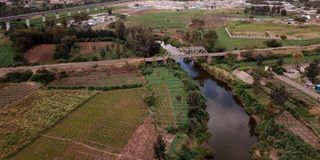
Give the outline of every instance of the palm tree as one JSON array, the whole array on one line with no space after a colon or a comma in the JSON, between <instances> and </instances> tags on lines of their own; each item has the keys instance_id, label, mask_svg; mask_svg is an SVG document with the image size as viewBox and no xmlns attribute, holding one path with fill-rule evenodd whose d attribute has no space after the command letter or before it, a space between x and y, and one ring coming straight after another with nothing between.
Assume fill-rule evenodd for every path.
<instances>
[{"instance_id":1,"label":"palm tree","mask_svg":"<svg viewBox=\"0 0 320 160\"><path fill-rule=\"evenodd\" d=\"M162 136L163 135L158 135L157 140L154 144L155 159L158 160L166 160L166 155L165 153L167 149L166 146L166 144Z\"/></svg>"}]
</instances>

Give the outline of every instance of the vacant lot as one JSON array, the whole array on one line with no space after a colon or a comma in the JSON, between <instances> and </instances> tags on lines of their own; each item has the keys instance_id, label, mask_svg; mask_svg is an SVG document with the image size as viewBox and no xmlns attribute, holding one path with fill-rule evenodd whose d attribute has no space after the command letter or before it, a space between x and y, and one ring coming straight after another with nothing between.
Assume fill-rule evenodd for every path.
<instances>
[{"instance_id":1,"label":"vacant lot","mask_svg":"<svg viewBox=\"0 0 320 160\"><path fill-rule=\"evenodd\" d=\"M40 91L27 98L17 104L5 108L0 111L0 159L1 159L17 151L23 147L39 135L40 132L50 127L60 119L73 110L95 93L91 92L73 91Z\"/></svg>"},{"instance_id":2,"label":"vacant lot","mask_svg":"<svg viewBox=\"0 0 320 160\"><path fill-rule=\"evenodd\" d=\"M37 85L33 83L13 83L11 84L6 84L1 87L0 88L0 108L1 108L16 102L21 99L33 93L38 89L39 85Z\"/></svg>"},{"instance_id":3,"label":"vacant lot","mask_svg":"<svg viewBox=\"0 0 320 160\"><path fill-rule=\"evenodd\" d=\"M270 22L260 22L238 21L233 21L228 23L228 28L232 34L239 35L245 35L262 36L266 36L266 33L268 33L270 37L274 37L278 36L285 35L289 38L320 38L318 34L319 32L320 34L320 26L318 25L308 25L300 26L284 24L280 23Z\"/></svg>"},{"instance_id":4,"label":"vacant lot","mask_svg":"<svg viewBox=\"0 0 320 160\"><path fill-rule=\"evenodd\" d=\"M75 86L87 87L92 86L97 87L118 86L126 85L131 84L144 84L145 82L144 78L142 74L138 72L137 68L133 66L124 66L126 67L121 67L119 68L115 67L106 69L105 71L100 71L84 72L76 73L68 77L63 78L56 80L49 84L49 86L56 87L77 87Z\"/></svg>"},{"instance_id":5,"label":"vacant lot","mask_svg":"<svg viewBox=\"0 0 320 160\"><path fill-rule=\"evenodd\" d=\"M13 158L22 160L26 159L30 160L37 159L113 159L119 156L118 154L124 149L130 138L135 131L142 122L148 113L143 101L144 89L133 89L129 90L120 90L101 93L94 97L85 104L70 114L60 122L45 133L33 143L29 145Z\"/></svg>"},{"instance_id":6,"label":"vacant lot","mask_svg":"<svg viewBox=\"0 0 320 160\"><path fill-rule=\"evenodd\" d=\"M175 124L171 121L174 120L176 125L182 125L186 123L188 119L187 112L188 114L188 106L186 103L184 85L182 81L166 68L156 68L152 74L147 76L148 83L154 88L156 95L158 94L158 98L160 102L159 105L157 113L157 118L162 121L157 122L163 126L168 126L172 124ZM168 109L167 103L163 104L161 103L164 103L160 101L164 98L170 101L171 98L171 101L172 109ZM156 86L160 84L168 86L166 91L163 87L163 89L159 90L158 86ZM173 111L174 118L172 118L172 113ZM168 94L169 92L169 95L165 95ZM170 97L165 97L168 96Z\"/></svg>"},{"instance_id":7,"label":"vacant lot","mask_svg":"<svg viewBox=\"0 0 320 160\"><path fill-rule=\"evenodd\" d=\"M83 55L87 55L100 52L100 50L105 49L107 46L110 50L114 44L113 42L79 42L75 44L79 47L79 54Z\"/></svg>"},{"instance_id":8,"label":"vacant lot","mask_svg":"<svg viewBox=\"0 0 320 160\"><path fill-rule=\"evenodd\" d=\"M30 63L44 63L52 61L54 58L55 44L40 44L42 45L37 45L33 47L24 53L24 59Z\"/></svg>"}]
</instances>

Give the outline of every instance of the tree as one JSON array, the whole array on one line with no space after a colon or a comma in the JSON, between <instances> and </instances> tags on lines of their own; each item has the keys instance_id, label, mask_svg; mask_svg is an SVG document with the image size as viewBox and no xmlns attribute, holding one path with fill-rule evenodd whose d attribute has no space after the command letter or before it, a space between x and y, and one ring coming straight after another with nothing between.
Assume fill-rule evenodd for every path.
<instances>
[{"instance_id":1,"label":"tree","mask_svg":"<svg viewBox=\"0 0 320 160\"><path fill-rule=\"evenodd\" d=\"M299 64L299 62L303 57L303 53L299 52L297 53L295 53L292 55L294 60L296 63L297 64Z\"/></svg>"},{"instance_id":2,"label":"tree","mask_svg":"<svg viewBox=\"0 0 320 160\"><path fill-rule=\"evenodd\" d=\"M256 58L256 61L257 65L261 66L262 64L263 66L263 56L262 55L258 55Z\"/></svg>"},{"instance_id":3,"label":"tree","mask_svg":"<svg viewBox=\"0 0 320 160\"><path fill-rule=\"evenodd\" d=\"M207 32L206 32L203 37L203 44L206 49L211 51L212 50L213 50L218 38L218 36L215 30L211 30Z\"/></svg>"},{"instance_id":4,"label":"tree","mask_svg":"<svg viewBox=\"0 0 320 160\"><path fill-rule=\"evenodd\" d=\"M277 106L283 105L287 100L288 94L285 88L285 86L282 86L274 88L271 92L271 96L270 94L271 97L272 103Z\"/></svg>"},{"instance_id":5,"label":"tree","mask_svg":"<svg viewBox=\"0 0 320 160\"><path fill-rule=\"evenodd\" d=\"M116 21L115 28L115 33L116 37L120 39L124 39L126 28L123 22L124 21L118 21L117 23Z\"/></svg>"},{"instance_id":6,"label":"tree","mask_svg":"<svg viewBox=\"0 0 320 160\"><path fill-rule=\"evenodd\" d=\"M61 41L56 47L54 55L55 59L61 59L59 58L65 59L70 58L71 54L71 50L73 46L74 48L74 42L76 41L76 37L72 36L65 36L65 37L61 39Z\"/></svg>"},{"instance_id":7,"label":"tree","mask_svg":"<svg viewBox=\"0 0 320 160\"><path fill-rule=\"evenodd\" d=\"M276 62L276 63L278 66L282 66L284 62L283 57L279 57Z\"/></svg>"},{"instance_id":8,"label":"tree","mask_svg":"<svg viewBox=\"0 0 320 160\"><path fill-rule=\"evenodd\" d=\"M108 14L111 15L113 14L112 9L113 8L108 8L107 11Z\"/></svg>"},{"instance_id":9,"label":"tree","mask_svg":"<svg viewBox=\"0 0 320 160\"><path fill-rule=\"evenodd\" d=\"M315 62L310 63L308 67L306 67L305 72L305 74L310 81L315 84L318 82L318 78L317 77L319 76L320 72L319 62L317 61L313 61Z\"/></svg>"},{"instance_id":10,"label":"tree","mask_svg":"<svg viewBox=\"0 0 320 160\"><path fill-rule=\"evenodd\" d=\"M281 15L283 16L287 16L287 12L284 8L282 11L281 9Z\"/></svg>"},{"instance_id":11,"label":"tree","mask_svg":"<svg viewBox=\"0 0 320 160\"><path fill-rule=\"evenodd\" d=\"M272 39L274 40L269 40L264 43L269 47L280 47L283 45L281 43L276 40Z\"/></svg>"},{"instance_id":12,"label":"tree","mask_svg":"<svg viewBox=\"0 0 320 160\"><path fill-rule=\"evenodd\" d=\"M154 143L154 147L155 159L158 160L165 160L167 159L165 154L167 149L166 146L166 144L162 136L163 135L158 135L156 142Z\"/></svg>"},{"instance_id":13,"label":"tree","mask_svg":"<svg viewBox=\"0 0 320 160\"><path fill-rule=\"evenodd\" d=\"M150 96L149 96L144 99L144 103L148 106L150 107L154 107L156 104L156 98L152 95Z\"/></svg>"}]
</instances>

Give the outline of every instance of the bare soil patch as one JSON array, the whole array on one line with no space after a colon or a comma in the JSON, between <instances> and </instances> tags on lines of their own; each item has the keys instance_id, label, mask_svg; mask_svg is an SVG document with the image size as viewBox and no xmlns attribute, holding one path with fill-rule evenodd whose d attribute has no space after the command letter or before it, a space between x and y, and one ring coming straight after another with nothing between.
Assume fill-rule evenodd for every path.
<instances>
[{"instance_id":1,"label":"bare soil patch","mask_svg":"<svg viewBox=\"0 0 320 160\"><path fill-rule=\"evenodd\" d=\"M217 28L222 27L224 26L226 22L229 17L224 15L220 15L210 14L209 15L205 15L203 18L203 19L205 22L207 28Z\"/></svg>"},{"instance_id":2,"label":"bare soil patch","mask_svg":"<svg viewBox=\"0 0 320 160\"><path fill-rule=\"evenodd\" d=\"M143 124L139 126L139 127L131 137L126 147L125 147L118 160L143 159L146 160L153 160L154 158L154 152L153 145L156 140L157 136L154 120L150 117L149 117L147 118L146 118Z\"/></svg>"},{"instance_id":3,"label":"bare soil patch","mask_svg":"<svg viewBox=\"0 0 320 160\"><path fill-rule=\"evenodd\" d=\"M78 45L80 47L79 54L84 55L88 55L99 52L100 50L104 49L108 46L110 49L113 43L114 44L113 42L105 42L101 41L103 42L79 42L75 44Z\"/></svg>"},{"instance_id":4,"label":"bare soil patch","mask_svg":"<svg viewBox=\"0 0 320 160\"><path fill-rule=\"evenodd\" d=\"M40 44L42 45L37 45L32 47L32 48L25 52L24 56L25 60L29 62L30 63L44 63L52 61L54 59L54 55L55 45L53 44Z\"/></svg>"},{"instance_id":5,"label":"bare soil patch","mask_svg":"<svg viewBox=\"0 0 320 160\"><path fill-rule=\"evenodd\" d=\"M11 84L3 85L3 87L0 87L0 108L10 105L27 96L30 95L36 91L39 87L40 86L34 83L13 83L15 84Z\"/></svg>"}]
</instances>

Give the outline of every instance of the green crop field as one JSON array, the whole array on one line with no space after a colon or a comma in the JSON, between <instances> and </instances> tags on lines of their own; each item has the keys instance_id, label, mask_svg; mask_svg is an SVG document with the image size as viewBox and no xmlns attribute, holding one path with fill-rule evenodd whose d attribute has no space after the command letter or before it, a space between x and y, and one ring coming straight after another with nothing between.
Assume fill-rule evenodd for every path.
<instances>
[{"instance_id":1,"label":"green crop field","mask_svg":"<svg viewBox=\"0 0 320 160\"><path fill-rule=\"evenodd\" d=\"M27 144L39 135L40 132L50 127L54 124L60 119L76 108L82 103L94 94L94 92L74 91L40 91L36 93L14 105L3 108L0 112L0 159L5 157L17 151Z\"/></svg>"},{"instance_id":2,"label":"green crop field","mask_svg":"<svg viewBox=\"0 0 320 160\"><path fill-rule=\"evenodd\" d=\"M170 97L170 94L168 88L166 84L156 84L152 86L152 89L155 94L155 98L157 99L157 114L156 118L158 125L164 128L172 126L175 126L175 121L172 109L172 97Z\"/></svg>"},{"instance_id":3,"label":"green crop field","mask_svg":"<svg viewBox=\"0 0 320 160\"><path fill-rule=\"evenodd\" d=\"M176 121L176 125L182 125L186 123L187 121L188 106L186 102L185 96L186 94L184 89L184 85L182 81L166 68L155 68L152 74L147 76L147 80L149 84L151 87L156 85L163 84L167 86L169 93L170 98L171 96L173 115L174 113L174 118ZM168 115L172 114L169 109L163 109L167 107L159 107L158 115L159 117L159 113ZM177 97L181 97L180 101L178 100L179 98ZM168 122L166 120L164 123ZM167 112L168 113L163 113L163 112ZM163 122L159 122L160 124Z\"/></svg>"},{"instance_id":4,"label":"green crop field","mask_svg":"<svg viewBox=\"0 0 320 160\"><path fill-rule=\"evenodd\" d=\"M214 30L217 32L218 36L219 37L217 42L216 45L217 48L223 48L227 50L244 49L264 48L268 48L267 47L265 44L266 39L259 39L239 38L230 38L226 32L224 28L218 28ZM281 42L283 46L300 46L316 44L320 44L320 39L314 39L312 40L279 40L279 42Z\"/></svg>"},{"instance_id":5,"label":"green crop field","mask_svg":"<svg viewBox=\"0 0 320 160\"><path fill-rule=\"evenodd\" d=\"M320 31L320 27L317 25L312 25L298 26L279 23L275 23L270 21L262 22L257 22L237 21L233 21L228 23L228 28L231 33L246 34L261 35L265 35L266 32L270 33L274 35L282 35L298 37L306 37L311 38L315 36L319 36L318 34Z\"/></svg>"},{"instance_id":6,"label":"green crop field","mask_svg":"<svg viewBox=\"0 0 320 160\"><path fill-rule=\"evenodd\" d=\"M48 130L39 138L20 152L14 156L14 159L20 160L29 159L27 160L50 159L76 159L80 157L87 159L105 159L114 158L117 153L121 152L136 129L142 122L148 113L143 101L144 89L131 89L129 90L119 90L106 92L102 92L92 98L86 103L74 111L57 124Z\"/></svg>"},{"instance_id":7,"label":"green crop field","mask_svg":"<svg viewBox=\"0 0 320 160\"><path fill-rule=\"evenodd\" d=\"M0 46L0 67L6 67L12 64L13 64L14 61L14 57L15 53L14 49L8 45L3 45L5 46Z\"/></svg>"},{"instance_id":8,"label":"green crop field","mask_svg":"<svg viewBox=\"0 0 320 160\"><path fill-rule=\"evenodd\" d=\"M145 27L160 28L175 28L180 29L185 28L188 23L190 22L191 18L196 18L201 16L204 15L205 11L199 10L194 10L182 11L178 12L174 10L168 10L160 11L161 10L150 13L147 13L129 16L127 24L142 25Z\"/></svg>"}]
</instances>

